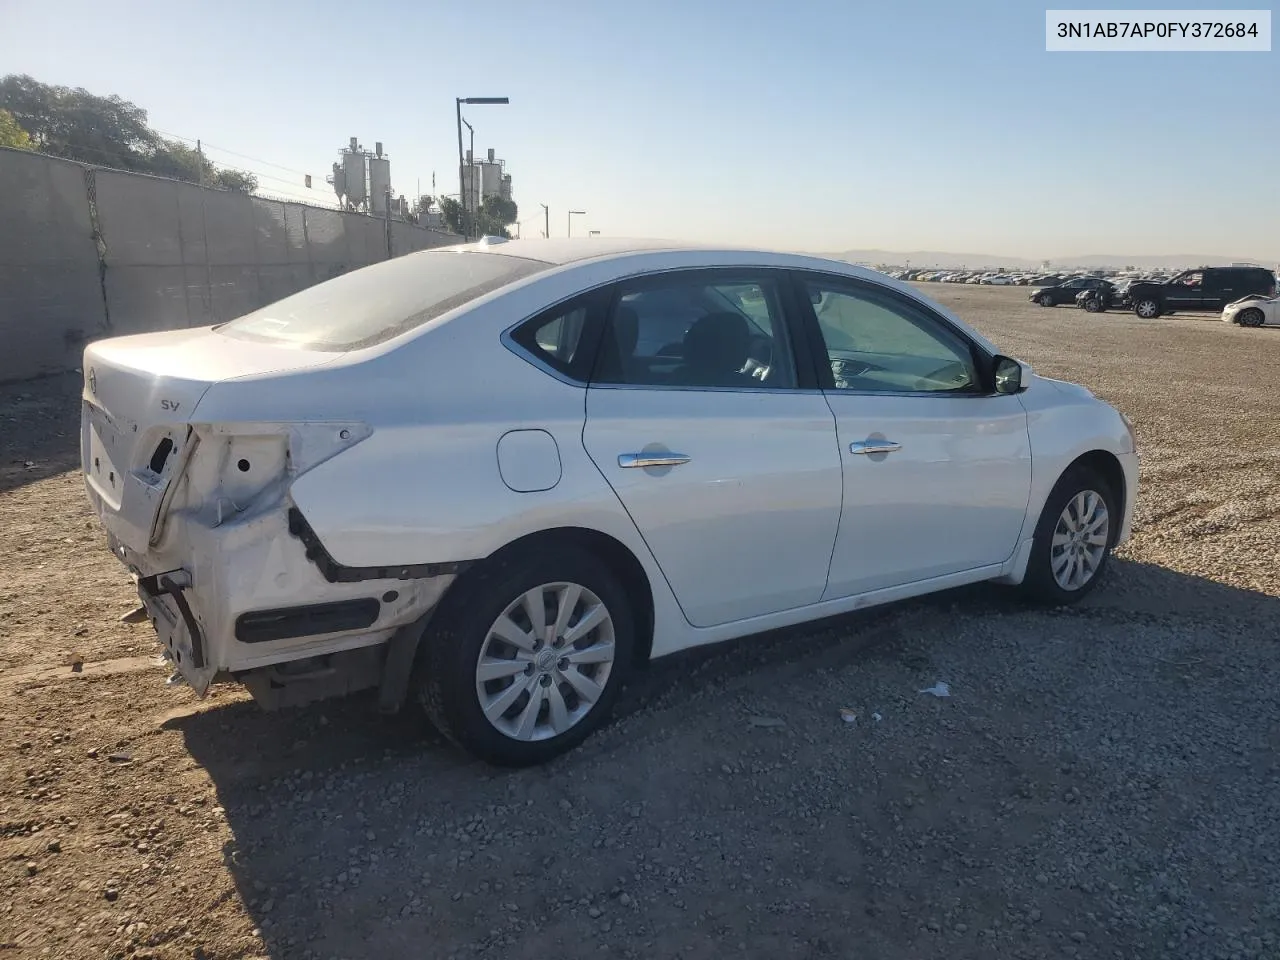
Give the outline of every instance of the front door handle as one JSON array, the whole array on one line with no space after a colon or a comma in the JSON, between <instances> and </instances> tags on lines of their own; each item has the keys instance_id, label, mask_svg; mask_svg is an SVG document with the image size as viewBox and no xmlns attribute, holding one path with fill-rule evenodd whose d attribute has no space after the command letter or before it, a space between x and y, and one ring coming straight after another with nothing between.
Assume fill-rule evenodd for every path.
<instances>
[{"instance_id":1,"label":"front door handle","mask_svg":"<svg viewBox=\"0 0 1280 960\"><path fill-rule=\"evenodd\" d=\"M868 440L866 441L857 441L850 444L850 453L855 454L866 455L880 453L890 453L901 449L901 444L890 440Z\"/></svg>"},{"instance_id":2,"label":"front door handle","mask_svg":"<svg viewBox=\"0 0 1280 960\"><path fill-rule=\"evenodd\" d=\"M658 454L620 454L617 459L619 467L628 468L671 467L685 464L692 459L688 456L674 453Z\"/></svg>"}]
</instances>

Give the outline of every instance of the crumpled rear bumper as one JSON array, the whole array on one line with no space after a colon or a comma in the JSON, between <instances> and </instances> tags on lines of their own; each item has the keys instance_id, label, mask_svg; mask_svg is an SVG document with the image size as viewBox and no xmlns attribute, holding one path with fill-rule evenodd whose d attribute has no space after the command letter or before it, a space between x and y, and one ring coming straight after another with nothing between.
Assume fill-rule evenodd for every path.
<instances>
[{"instance_id":1,"label":"crumpled rear bumper","mask_svg":"<svg viewBox=\"0 0 1280 960\"><path fill-rule=\"evenodd\" d=\"M202 697L219 676L235 676L270 666L386 643L399 627L414 622L434 606L455 577L451 575L403 578L394 575L346 582L330 582L301 539L290 532L287 500L252 516L245 514L212 526L190 513L171 514L163 544L142 554L123 544L111 530L111 515L102 517L112 550L134 577L140 599L164 649L182 678Z\"/></svg>"}]
</instances>

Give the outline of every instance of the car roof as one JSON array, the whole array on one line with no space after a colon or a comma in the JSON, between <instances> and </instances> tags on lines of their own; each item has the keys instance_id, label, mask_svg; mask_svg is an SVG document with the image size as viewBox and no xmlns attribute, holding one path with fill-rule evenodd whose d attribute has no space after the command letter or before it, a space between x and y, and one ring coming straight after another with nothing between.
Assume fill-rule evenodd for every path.
<instances>
[{"instance_id":1,"label":"car roof","mask_svg":"<svg viewBox=\"0 0 1280 960\"><path fill-rule=\"evenodd\" d=\"M860 275L877 276L878 272L862 268L845 261L791 251L745 246L708 244L658 239L630 238L558 238L549 240L528 238L462 244L449 248L461 252L478 252L540 261L557 267L588 261L620 260L642 254L696 252L707 254L722 254L726 262L748 264L759 257L762 264L779 265L780 260L788 261L791 266L821 269L822 264L838 264L843 268L853 267Z\"/></svg>"}]
</instances>

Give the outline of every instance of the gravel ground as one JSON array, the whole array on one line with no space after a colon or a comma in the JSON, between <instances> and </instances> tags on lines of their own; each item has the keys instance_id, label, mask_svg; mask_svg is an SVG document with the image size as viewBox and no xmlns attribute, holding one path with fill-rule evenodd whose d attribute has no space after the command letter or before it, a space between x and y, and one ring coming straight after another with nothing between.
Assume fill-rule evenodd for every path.
<instances>
[{"instance_id":1,"label":"gravel ground","mask_svg":"<svg viewBox=\"0 0 1280 960\"><path fill-rule=\"evenodd\" d=\"M1180 317L1154 321L1028 306L1023 289L929 286L928 291L1043 373L1082 381L1135 419L1144 457L1136 534L1095 596L1070 611L1033 611L997 587L981 586L658 662L626 691L618 721L571 755L537 771L497 772L459 756L408 716L386 721L360 699L268 716L230 687L199 703L184 687L166 688L149 628L118 622L132 605L128 583L103 546L75 475L76 377L0 387L0 957L250 958L509 957L1223 958L1280 957L1280 803L1277 545L1280 541L1280 331L1246 331ZM940 680L951 686L946 700L916 692Z\"/></svg>"}]
</instances>

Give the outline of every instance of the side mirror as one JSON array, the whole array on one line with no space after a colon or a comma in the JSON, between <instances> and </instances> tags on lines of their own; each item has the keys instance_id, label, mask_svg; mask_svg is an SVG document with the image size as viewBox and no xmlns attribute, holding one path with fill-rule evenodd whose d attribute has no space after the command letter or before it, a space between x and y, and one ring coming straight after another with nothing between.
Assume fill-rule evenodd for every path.
<instances>
[{"instance_id":1,"label":"side mirror","mask_svg":"<svg viewBox=\"0 0 1280 960\"><path fill-rule=\"evenodd\" d=\"M999 394L1014 394L1024 391L1029 385L1033 373L1030 365L1004 356L997 356L995 360L995 391Z\"/></svg>"}]
</instances>

